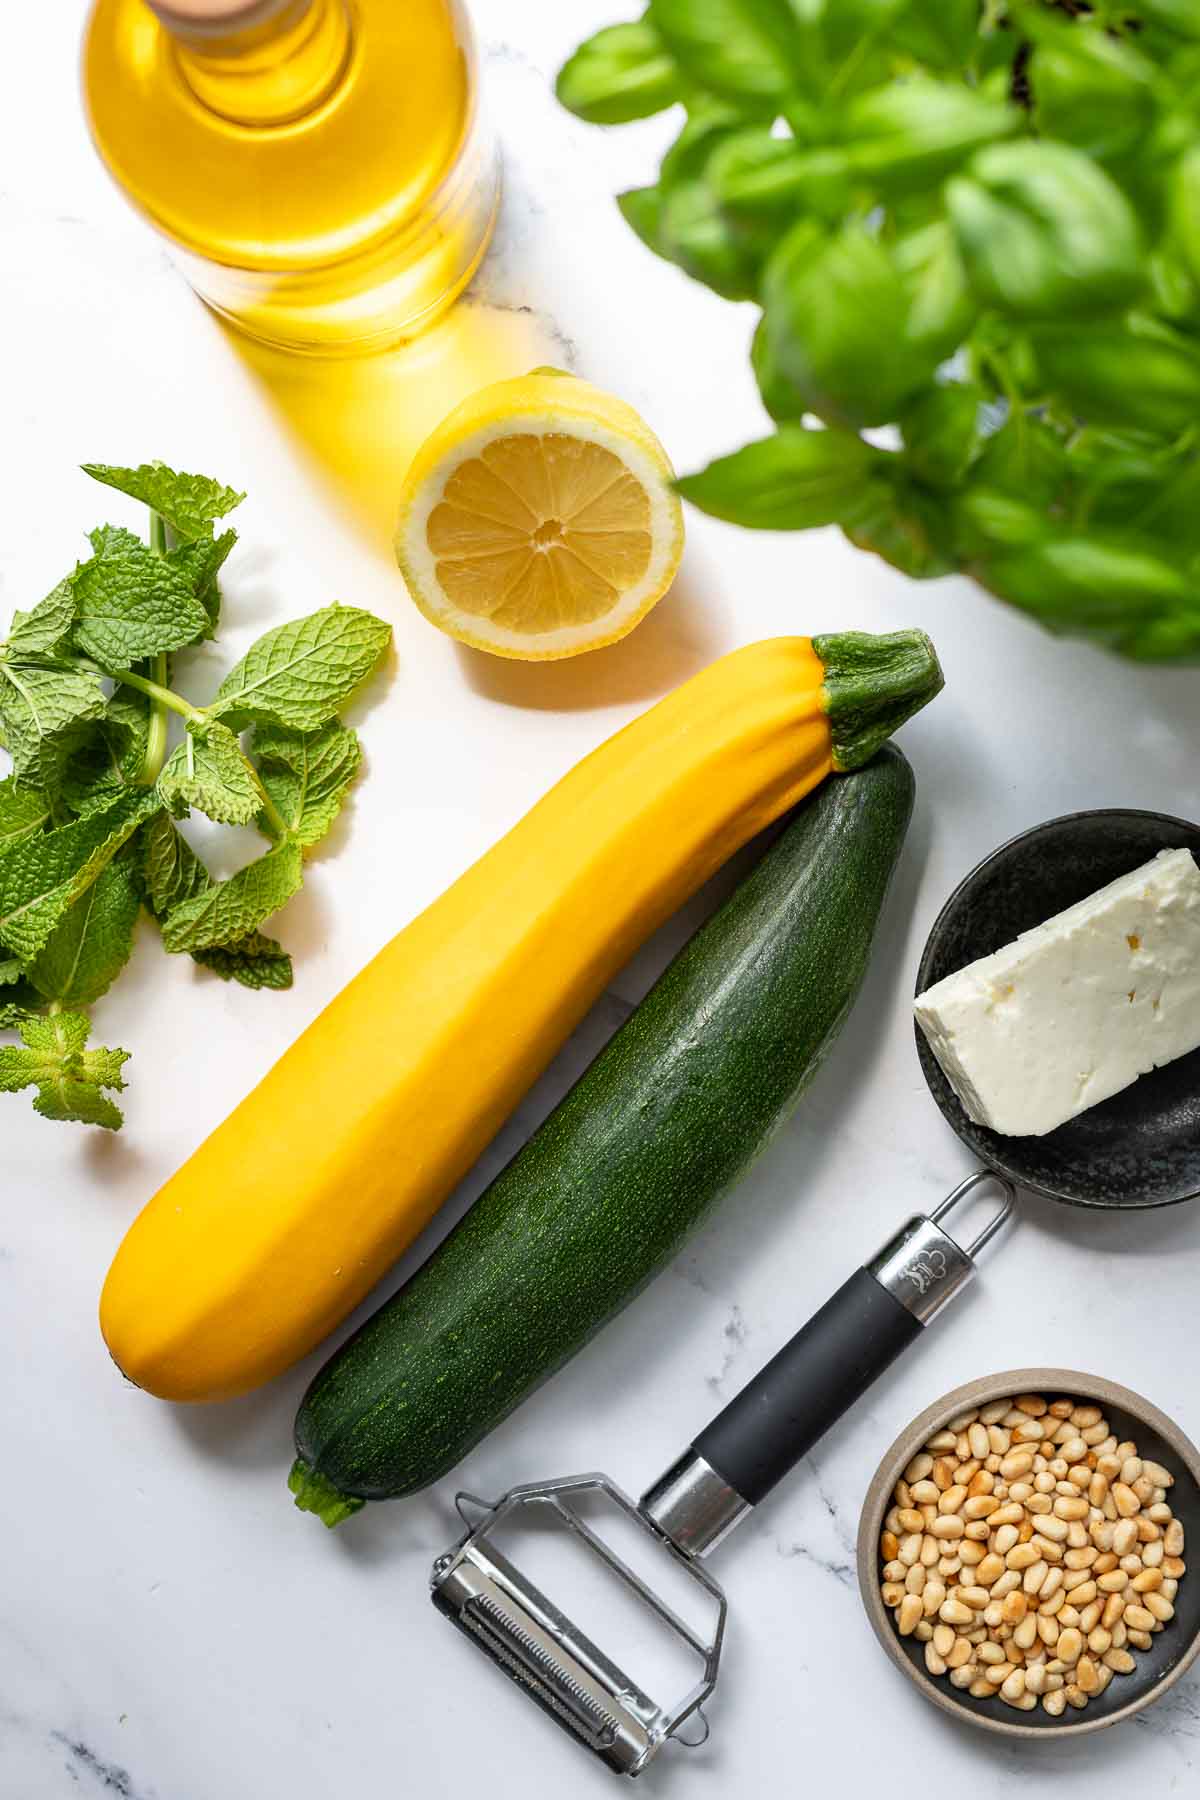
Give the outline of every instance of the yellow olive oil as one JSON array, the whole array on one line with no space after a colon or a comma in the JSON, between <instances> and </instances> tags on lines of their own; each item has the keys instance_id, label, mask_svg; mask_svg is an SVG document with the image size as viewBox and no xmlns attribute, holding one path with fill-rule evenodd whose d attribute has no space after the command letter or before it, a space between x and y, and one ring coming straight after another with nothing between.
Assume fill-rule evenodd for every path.
<instances>
[{"instance_id":1,"label":"yellow olive oil","mask_svg":"<svg viewBox=\"0 0 1200 1800\"><path fill-rule=\"evenodd\" d=\"M90 126L103 160L132 201L168 239L191 284L210 306L254 338L295 350L328 353L383 348L422 330L461 291L481 261L494 221L498 184L496 157L479 120L470 28L457 0L154 0L95 0L84 47L84 87Z\"/></svg>"}]
</instances>

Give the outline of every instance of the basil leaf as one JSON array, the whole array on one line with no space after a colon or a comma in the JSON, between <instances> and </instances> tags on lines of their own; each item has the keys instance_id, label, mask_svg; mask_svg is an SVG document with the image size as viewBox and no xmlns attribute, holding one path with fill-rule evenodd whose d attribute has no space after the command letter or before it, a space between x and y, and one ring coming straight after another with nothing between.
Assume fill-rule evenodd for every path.
<instances>
[{"instance_id":1,"label":"basil leaf","mask_svg":"<svg viewBox=\"0 0 1200 1800\"><path fill-rule=\"evenodd\" d=\"M965 175L953 177L946 188L947 207L970 283L980 300L1013 316L1032 319L1055 319L1067 314L1083 318L1110 311L1134 298L1145 284L1144 248L1137 218L1120 188L1080 151L1046 140L994 145L974 156Z\"/></svg>"},{"instance_id":2,"label":"basil leaf","mask_svg":"<svg viewBox=\"0 0 1200 1800\"><path fill-rule=\"evenodd\" d=\"M794 16L787 0L652 0L647 16L685 73L720 95L759 104L779 102L793 84L796 45Z\"/></svg>"},{"instance_id":3,"label":"basil leaf","mask_svg":"<svg viewBox=\"0 0 1200 1800\"><path fill-rule=\"evenodd\" d=\"M903 415L900 422L905 451L904 464L919 481L937 488L953 487L964 475L978 446L983 395L976 386L951 381L928 389Z\"/></svg>"},{"instance_id":4,"label":"basil leaf","mask_svg":"<svg viewBox=\"0 0 1200 1800\"><path fill-rule=\"evenodd\" d=\"M914 392L930 379L941 357L940 351L904 336L910 301L899 272L884 249L862 226L850 225L830 238L807 220L789 231L768 263L763 283L766 317L779 368L796 389L805 407L830 422L858 428L891 422ZM884 320L891 322L891 332L880 328Z\"/></svg>"},{"instance_id":5,"label":"basil leaf","mask_svg":"<svg viewBox=\"0 0 1200 1800\"><path fill-rule=\"evenodd\" d=\"M683 97L683 82L678 68L649 19L602 29L582 45L561 69L556 85L557 98L569 110L590 123L610 125L639 119L663 110Z\"/></svg>"},{"instance_id":6,"label":"basil leaf","mask_svg":"<svg viewBox=\"0 0 1200 1800\"><path fill-rule=\"evenodd\" d=\"M864 483L872 466L883 461L885 456L852 433L836 430L821 431L790 425L767 438L713 461L702 471L677 481L678 491L700 509L722 519L757 529L796 530L836 523L853 515L860 501Z\"/></svg>"},{"instance_id":7,"label":"basil leaf","mask_svg":"<svg viewBox=\"0 0 1200 1800\"><path fill-rule=\"evenodd\" d=\"M1092 326L1085 332L1063 327L1040 327L1031 340L1044 387L1056 393L1088 423L1140 427L1150 431L1174 434L1185 429L1200 413L1200 350L1161 330L1129 320L1125 325Z\"/></svg>"}]
</instances>

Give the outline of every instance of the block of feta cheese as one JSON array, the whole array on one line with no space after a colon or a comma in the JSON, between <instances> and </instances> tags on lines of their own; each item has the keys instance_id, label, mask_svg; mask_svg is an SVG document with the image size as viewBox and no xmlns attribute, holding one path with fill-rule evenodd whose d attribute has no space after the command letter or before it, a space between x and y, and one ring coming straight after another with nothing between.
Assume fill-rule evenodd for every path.
<instances>
[{"instance_id":1,"label":"block of feta cheese","mask_svg":"<svg viewBox=\"0 0 1200 1800\"><path fill-rule=\"evenodd\" d=\"M941 1067L971 1120L1003 1135L1041 1136L1130 1085L1141 1075L1200 1047L1200 871L1189 850L1167 851L985 957L934 984L915 1000L916 1017Z\"/></svg>"}]
</instances>

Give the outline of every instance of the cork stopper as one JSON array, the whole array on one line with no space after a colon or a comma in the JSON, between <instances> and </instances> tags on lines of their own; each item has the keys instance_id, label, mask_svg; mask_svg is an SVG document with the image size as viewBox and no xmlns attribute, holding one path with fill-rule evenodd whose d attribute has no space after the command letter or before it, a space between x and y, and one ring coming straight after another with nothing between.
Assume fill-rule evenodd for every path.
<instances>
[{"instance_id":1,"label":"cork stopper","mask_svg":"<svg viewBox=\"0 0 1200 1800\"><path fill-rule=\"evenodd\" d=\"M211 35L227 35L230 30L259 25L285 9L292 0L147 0L152 9L167 28L175 28L194 36Z\"/></svg>"}]
</instances>

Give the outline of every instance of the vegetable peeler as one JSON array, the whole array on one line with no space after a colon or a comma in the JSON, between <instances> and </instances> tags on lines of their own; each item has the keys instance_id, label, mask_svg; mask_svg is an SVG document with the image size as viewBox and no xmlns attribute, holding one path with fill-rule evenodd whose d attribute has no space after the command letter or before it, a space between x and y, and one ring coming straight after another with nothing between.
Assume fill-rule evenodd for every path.
<instances>
[{"instance_id":1,"label":"vegetable peeler","mask_svg":"<svg viewBox=\"0 0 1200 1800\"><path fill-rule=\"evenodd\" d=\"M513 1488L492 1506L462 1492L456 1498L467 1534L432 1566L432 1602L564 1728L619 1774L638 1776L669 1738L695 1746L709 1734L702 1708L716 1685L727 1607L723 1592L702 1562L971 1279L978 1254L1011 1215L1016 1193L1008 1179L982 1170L965 1179L929 1216L916 1215L850 1278L699 1435L636 1503L605 1475L594 1473ZM498 1546L504 1528L529 1520L564 1527L700 1664L698 1679L681 1698L660 1705L537 1587ZM610 1546L584 1515L598 1499L634 1523L703 1590L714 1623L705 1635ZM965 1250L941 1223L964 1196L983 1182L1000 1188L1004 1205ZM682 1735L689 1720L699 1726L699 1736Z\"/></svg>"}]
</instances>

